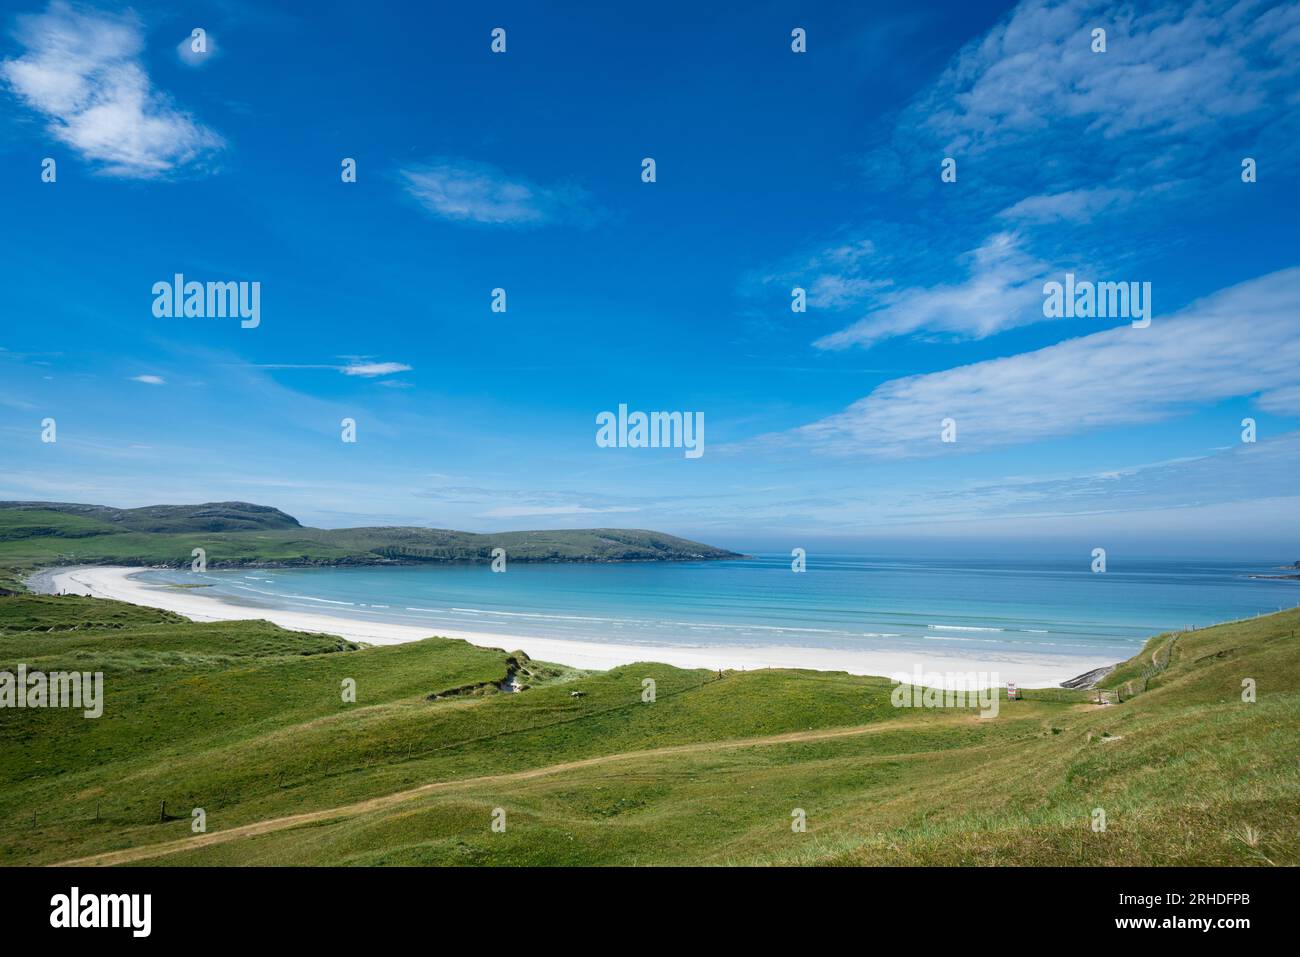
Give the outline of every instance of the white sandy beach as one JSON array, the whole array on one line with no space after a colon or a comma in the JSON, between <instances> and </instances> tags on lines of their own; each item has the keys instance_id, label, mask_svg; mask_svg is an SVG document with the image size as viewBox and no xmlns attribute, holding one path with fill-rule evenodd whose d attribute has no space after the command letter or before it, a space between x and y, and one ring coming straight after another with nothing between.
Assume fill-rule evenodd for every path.
<instances>
[{"instance_id":1,"label":"white sandy beach","mask_svg":"<svg viewBox=\"0 0 1300 957\"><path fill-rule=\"evenodd\" d=\"M785 646L737 647L701 647L602 643L428 628L303 612L241 606L204 593L204 589L178 589L151 585L132 577L144 569L120 567L79 567L48 572L48 591L112 599L175 612L195 621L266 620L288 629L324 633L376 645L397 644L437 636L462 639L478 646L522 651L536 659L585 669L604 670L635 662L654 661L685 668L750 670L764 668L796 668L904 678L912 683L951 684L940 680L916 681L916 669L938 674L996 673L996 684L1011 681L1022 687L1048 687L1113 662L1098 658L1038 654L976 655L927 654L922 658L913 652L886 649L855 651Z\"/></svg>"}]
</instances>

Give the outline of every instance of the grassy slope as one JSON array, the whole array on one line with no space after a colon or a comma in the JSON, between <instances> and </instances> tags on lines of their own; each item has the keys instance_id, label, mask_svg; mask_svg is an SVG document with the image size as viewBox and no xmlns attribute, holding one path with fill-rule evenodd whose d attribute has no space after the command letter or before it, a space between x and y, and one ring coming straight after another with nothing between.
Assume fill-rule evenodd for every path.
<instances>
[{"instance_id":1,"label":"grassy slope","mask_svg":"<svg viewBox=\"0 0 1300 957\"><path fill-rule=\"evenodd\" d=\"M82 512L5 507L0 502L0 589L15 591L21 574L43 566L66 564L107 564L189 566L193 548L204 547L210 567L250 564L376 564L396 562L489 562L493 548L504 547L510 561L589 561L714 559L737 556L724 550L649 530L593 529L514 532L485 535L445 530L392 527L324 530L284 524L295 520L275 511L266 527L216 531L201 526L211 520L212 509L182 516L153 509L132 510L128 520L107 520L111 510ZM253 523L257 513L221 511L222 525ZM188 521L198 522L200 527L171 531Z\"/></svg>"},{"instance_id":2,"label":"grassy slope","mask_svg":"<svg viewBox=\"0 0 1300 957\"><path fill-rule=\"evenodd\" d=\"M66 503L1 501L0 506L0 523L4 522L5 511L34 512L91 520L102 526L108 526L124 531L162 532L258 530L301 527L296 519L273 507L237 502L206 503L199 505L160 505L123 509L106 506Z\"/></svg>"},{"instance_id":3,"label":"grassy slope","mask_svg":"<svg viewBox=\"0 0 1300 957\"><path fill-rule=\"evenodd\" d=\"M530 780L463 784L386 809L185 852L145 863L479 864L632 863L1300 863L1300 665L1295 637L1300 611L1180 635L1142 692L1115 707L1092 708L1083 692L1034 691L989 722L968 711L894 709L885 680L806 671L696 672L645 663L594 675L542 670L535 688L518 695L479 692L429 701L429 694L500 679L508 655L447 640L356 650L335 638L286 632L264 623L194 624L151 610L85 598L0 598L0 666L106 671L107 713L95 721L64 711L0 711L0 863L43 863L187 836L189 808L205 807L211 832L285 814L329 808L423 784L531 769L583 758L683 744L717 742L690 754L644 755ZM726 742L763 735L867 725L873 733L813 742L731 748ZM1161 636L1109 680L1130 682L1170 640ZM357 680L358 704L343 704L338 687L346 676ZM1239 701L1243 676L1259 681L1258 703ZM808 833L791 833L791 809L807 811ZM507 833L489 830L494 807L507 808ZM1094 807L1107 810L1106 833L1088 828ZM657 680L657 702L640 701L645 676ZM160 801L180 820L157 821Z\"/></svg>"}]
</instances>

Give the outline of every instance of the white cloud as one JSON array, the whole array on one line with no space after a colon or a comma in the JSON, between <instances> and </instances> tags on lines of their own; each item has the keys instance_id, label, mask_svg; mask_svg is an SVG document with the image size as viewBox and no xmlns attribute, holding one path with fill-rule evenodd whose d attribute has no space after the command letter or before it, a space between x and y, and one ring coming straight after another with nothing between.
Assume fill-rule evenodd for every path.
<instances>
[{"instance_id":1,"label":"white cloud","mask_svg":"<svg viewBox=\"0 0 1300 957\"><path fill-rule=\"evenodd\" d=\"M491 509L481 514L481 518L514 518L518 517L616 513L640 511L638 508L626 507L589 507L576 505L540 506L504 506Z\"/></svg>"},{"instance_id":2,"label":"white cloud","mask_svg":"<svg viewBox=\"0 0 1300 957\"><path fill-rule=\"evenodd\" d=\"M1182 153L1205 148L1192 133L1260 112L1286 92L1300 65L1295 55L1300 46L1300 8L1283 2L1268 9L1257 0L1206 0L1133 9L1089 0L1068 0L1062 3L1023 3L981 39L963 49L932 89L914 105L912 116L941 138L948 155L975 154L1072 123L1089 136L1111 141L1137 134L1182 138ZM1092 53L1090 31L1096 25L1107 29L1107 52Z\"/></svg>"},{"instance_id":3,"label":"white cloud","mask_svg":"<svg viewBox=\"0 0 1300 957\"><path fill-rule=\"evenodd\" d=\"M1266 411L1280 415L1293 416L1300 414L1300 380L1290 385L1271 388L1265 393L1259 397L1258 403L1260 407Z\"/></svg>"},{"instance_id":4,"label":"white cloud","mask_svg":"<svg viewBox=\"0 0 1300 957\"><path fill-rule=\"evenodd\" d=\"M872 279L832 274L822 274L814 279L808 291L808 303L812 308L839 309L857 304L891 286L892 282L886 279Z\"/></svg>"},{"instance_id":5,"label":"white cloud","mask_svg":"<svg viewBox=\"0 0 1300 957\"><path fill-rule=\"evenodd\" d=\"M809 306L815 309L839 310L859 304L892 285L892 279L878 274L884 269L883 257L878 254L876 243L871 238L859 237L832 242L765 272L747 277L745 281L746 293L763 286L779 285L789 289L799 285L807 290ZM869 268L878 275L865 275Z\"/></svg>"},{"instance_id":6,"label":"white cloud","mask_svg":"<svg viewBox=\"0 0 1300 957\"><path fill-rule=\"evenodd\" d=\"M490 165L468 161L444 159L422 166L401 171L408 192L428 211L444 219L494 225L535 226L558 222L583 220L590 215L587 210L588 196L583 189L566 185L544 187L507 174Z\"/></svg>"},{"instance_id":7,"label":"white cloud","mask_svg":"<svg viewBox=\"0 0 1300 957\"><path fill-rule=\"evenodd\" d=\"M1259 541L1260 534L1282 538L1300 528L1294 477L1300 460L1300 431L1248 444L1237 442L1222 451L1140 464L1124 458L1116 468L1089 472L999 473L950 469L926 475L909 470L907 483L878 482L856 469L846 483L844 471L830 467L804 471L806 477L784 497L767 500L758 515L745 513L734 498L708 506L710 517L728 516L738 525L788 523L788 528L808 530L833 529L839 534L873 531L878 539L898 533L928 537L985 538L992 541L1022 538L1048 538L1104 529L1132 541L1156 529L1160 548L1168 549L1179 513L1183 516L1181 533L1212 540L1242 508L1253 510L1253 519L1229 532L1228 539Z\"/></svg>"},{"instance_id":8,"label":"white cloud","mask_svg":"<svg viewBox=\"0 0 1300 957\"><path fill-rule=\"evenodd\" d=\"M155 89L140 59L144 46L141 26L133 14L114 15L76 8L57 0L44 13L18 17L15 38L26 50L21 56L0 62L0 77L27 106L47 116L49 133L93 161L103 163L105 174L148 179L182 167L223 144L220 136L173 106L163 93Z\"/></svg>"},{"instance_id":9,"label":"white cloud","mask_svg":"<svg viewBox=\"0 0 1300 957\"><path fill-rule=\"evenodd\" d=\"M1050 268L1022 251L1019 237L1013 233L997 233L965 257L969 264L968 276L962 283L910 288L879 296L880 307L849 327L815 341L814 345L827 350L857 345L870 345L881 340L925 330L941 331L968 338L983 338L1012 326L1042 320L1042 279Z\"/></svg>"},{"instance_id":10,"label":"white cloud","mask_svg":"<svg viewBox=\"0 0 1300 957\"><path fill-rule=\"evenodd\" d=\"M1129 189L1100 187L1091 189L1079 189L1050 194L1035 195L1019 201L1001 212L999 216L1035 224L1041 224L1064 221L1084 223L1090 222L1101 213L1120 208L1129 203L1137 194Z\"/></svg>"},{"instance_id":11,"label":"white cloud","mask_svg":"<svg viewBox=\"0 0 1300 957\"><path fill-rule=\"evenodd\" d=\"M143 374L131 377L131 381L152 385L165 385L165 379L159 376L150 374Z\"/></svg>"},{"instance_id":12,"label":"white cloud","mask_svg":"<svg viewBox=\"0 0 1300 957\"><path fill-rule=\"evenodd\" d=\"M403 363L393 362L371 362L367 363L356 363L339 368L347 376L374 377L385 376L413 370L411 366Z\"/></svg>"},{"instance_id":13,"label":"white cloud","mask_svg":"<svg viewBox=\"0 0 1300 957\"><path fill-rule=\"evenodd\" d=\"M205 65L218 55L219 49L215 37L209 32L205 30L201 38L194 37L192 33L186 35L177 46L177 54L179 59L188 66L197 67ZM201 50L195 46L202 46Z\"/></svg>"},{"instance_id":14,"label":"white cloud","mask_svg":"<svg viewBox=\"0 0 1300 957\"><path fill-rule=\"evenodd\" d=\"M876 244L869 238L860 238L835 244L823 250L814 257L813 262L816 265L834 266L842 269L855 269L876 255Z\"/></svg>"},{"instance_id":15,"label":"white cloud","mask_svg":"<svg viewBox=\"0 0 1300 957\"><path fill-rule=\"evenodd\" d=\"M1211 208L1224 213L1241 200L1237 161L1249 152L1287 169L1296 163L1300 113L1293 108L1300 71L1300 5L1272 0L1204 0L1133 5L1096 0L1025 0L956 54L941 73L906 106L865 162L878 191L910 195L922 208L941 192L946 216L878 245L890 255L902 246L913 254L865 271L830 270L857 279L880 278L907 268L911 286L877 296L875 289L829 282L823 305L833 308L857 303L872 310L858 322L815 342L821 348L867 345L892 336L935 333L974 338L1042 318L1030 291L1042 280L1042 261L1093 262L1108 271L1118 259L1159 255L1166 247L1151 235L1163 207L1192 225ZM933 276L926 263L977 246L968 280ZM937 161L942 155L956 157L964 186L938 184ZM1091 52L1091 29L1107 29L1107 52ZM984 238L995 214L1014 232ZM889 235L889 224L875 223L872 235ZM1116 247L1112 236L1122 233L1134 241Z\"/></svg>"},{"instance_id":16,"label":"white cloud","mask_svg":"<svg viewBox=\"0 0 1300 957\"><path fill-rule=\"evenodd\" d=\"M1040 350L885 383L842 412L767 441L804 444L830 453L898 457L936 455L1030 442L1102 428L1156 422L1190 408L1234 397L1255 396L1260 407L1281 415L1300 415L1300 336L1296 336L1296 316L1300 314L1300 268L1291 268L1237 285L1196 302L1170 317L1156 315L1147 329L1124 326L1065 341ZM957 443L940 443L940 422L947 416L957 421Z\"/></svg>"}]
</instances>

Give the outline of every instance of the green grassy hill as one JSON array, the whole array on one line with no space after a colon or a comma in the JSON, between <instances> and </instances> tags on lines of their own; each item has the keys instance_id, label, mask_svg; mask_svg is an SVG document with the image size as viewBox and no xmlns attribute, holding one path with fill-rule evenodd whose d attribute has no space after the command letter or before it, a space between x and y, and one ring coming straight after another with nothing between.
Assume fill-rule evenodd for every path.
<instances>
[{"instance_id":1,"label":"green grassy hill","mask_svg":"<svg viewBox=\"0 0 1300 957\"><path fill-rule=\"evenodd\" d=\"M0 501L0 510L23 512L54 512L64 516L87 519L96 523L98 528L107 530L147 532L240 531L294 528L302 527L296 519L275 508L240 502L209 503L198 505L159 505L128 509L119 509L105 506L65 503ZM59 534L60 526L55 524L53 534Z\"/></svg>"},{"instance_id":2,"label":"green grassy hill","mask_svg":"<svg viewBox=\"0 0 1300 957\"><path fill-rule=\"evenodd\" d=\"M209 567L352 565L433 562L489 562L493 548L504 548L511 562L577 561L581 562L710 560L741 557L736 553L654 531L630 529L541 530L487 534L408 527L309 529L278 509L244 503L214 503L192 506L157 506L123 510L99 506L56 503L0 502L0 594L17 590L22 574L44 566L67 564L109 564L183 567L189 565L194 547L205 548Z\"/></svg>"},{"instance_id":3,"label":"green grassy hill","mask_svg":"<svg viewBox=\"0 0 1300 957\"><path fill-rule=\"evenodd\" d=\"M807 671L700 672L647 663L587 674L445 639L364 649L332 637L288 632L259 621L198 625L158 611L90 598L0 597L0 668L104 670L105 716L92 721L65 710L0 711L0 864L42 864L179 841L141 864L630 864L1297 864L1300 858L1300 610L1157 639L1107 679L1111 687L1129 684L1123 704L1099 708L1081 691L1032 691L988 720L969 709L894 709L887 680ZM502 694L495 685L516 667L529 690ZM190 810L206 810L208 834L191 834ZM1240 700L1245 677L1258 682L1255 703ZM342 701L341 682L356 680L357 703ZM806 812L806 834L790 830L794 810ZM507 814L504 834L490 829L496 807ZM642 701L644 678L656 681L656 701ZM1106 811L1106 831L1089 827L1097 807Z\"/></svg>"}]
</instances>

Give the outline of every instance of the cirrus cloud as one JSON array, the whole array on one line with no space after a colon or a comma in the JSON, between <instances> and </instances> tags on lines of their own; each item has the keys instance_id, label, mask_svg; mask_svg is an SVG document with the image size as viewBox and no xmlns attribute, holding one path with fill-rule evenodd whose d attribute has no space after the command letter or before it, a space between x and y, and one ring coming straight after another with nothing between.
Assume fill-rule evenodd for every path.
<instances>
[{"instance_id":1,"label":"cirrus cloud","mask_svg":"<svg viewBox=\"0 0 1300 957\"><path fill-rule=\"evenodd\" d=\"M1189 4L1160 0L1138 7L1109 0L1023 0L980 37L964 46L937 78L906 104L864 163L883 196L911 195L922 210L942 194L945 216L916 224L920 235L905 245L913 261L924 265L881 295L861 281L896 276L885 261L851 271L836 267L804 285L845 292L861 290L865 316L814 343L821 348L868 345L893 336L937 335L976 339L1044 318L1031 304L1044 262L1088 263L1102 267L1165 255L1170 245L1158 232L1162 220L1176 216L1185 230L1201 223L1211 209L1226 215L1240 199L1239 160L1244 155L1265 156L1280 169L1295 165L1300 120L1295 90L1300 74L1300 6L1274 0L1202 0ZM954 282L924 264L949 261L963 250L973 250L968 280ZM946 155L957 159L962 185L939 183L938 160ZM1092 53L1091 30L1107 31L1106 53ZM855 304L842 293L825 297L825 307ZM995 217L1008 225L989 229ZM1128 241L1114 243L1117 229Z\"/></svg>"},{"instance_id":2,"label":"cirrus cloud","mask_svg":"<svg viewBox=\"0 0 1300 957\"><path fill-rule=\"evenodd\" d=\"M1237 397L1254 397L1261 409L1283 416L1300 416L1300 339L1295 330L1300 308L1300 267L1293 267L1236 285L1195 302L1169 317L1156 317L1148 328L1117 327L1021 354L887 382L841 412L792 431L762 438L759 443L804 445L825 453L899 458L978 450L1042 440L1105 428L1153 423L1205 404ZM949 416L957 421L958 442L940 443L940 422Z\"/></svg>"},{"instance_id":3,"label":"cirrus cloud","mask_svg":"<svg viewBox=\"0 0 1300 957\"><path fill-rule=\"evenodd\" d=\"M854 345L869 346L884 339L930 330L967 338L981 339L1021 323L1042 321L1040 284L1050 267L1026 253L1017 233L996 233L962 258L968 263L968 277L962 283L906 288L877 295L877 307L852 325L815 341L816 348L839 349Z\"/></svg>"},{"instance_id":4,"label":"cirrus cloud","mask_svg":"<svg viewBox=\"0 0 1300 957\"><path fill-rule=\"evenodd\" d=\"M589 194L579 187L569 184L543 186L506 173L490 164L445 158L400 171L407 192L427 211L440 218L458 222L511 226L537 226L567 222L585 222L592 217Z\"/></svg>"},{"instance_id":5,"label":"cirrus cloud","mask_svg":"<svg viewBox=\"0 0 1300 957\"><path fill-rule=\"evenodd\" d=\"M396 362L358 362L338 368L346 375L371 378L391 375L412 370L412 365Z\"/></svg>"}]
</instances>

